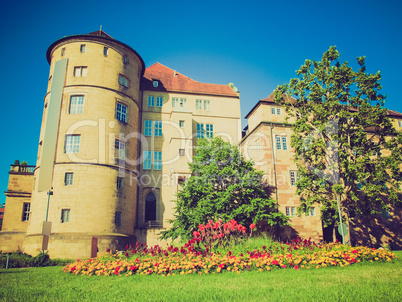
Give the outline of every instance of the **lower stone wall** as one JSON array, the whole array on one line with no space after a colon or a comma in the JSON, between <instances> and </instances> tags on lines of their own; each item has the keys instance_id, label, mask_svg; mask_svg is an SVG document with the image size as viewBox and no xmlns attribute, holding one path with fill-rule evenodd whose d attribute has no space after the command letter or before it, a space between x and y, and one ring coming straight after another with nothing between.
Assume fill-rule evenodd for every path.
<instances>
[{"instance_id":1,"label":"lower stone wall","mask_svg":"<svg viewBox=\"0 0 402 302\"><path fill-rule=\"evenodd\" d=\"M25 235L26 237L26 232L10 231L3 231L1 232L0 233L0 251L5 252L12 252L20 250L21 251L23 250L23 246Z\"/></svg>"},{"instance_id":2,"label":"lower stone wall","mask_svg":"<svg viewBox=\"0 0 402 302\"><path fill-rule=\"evenodd\" d=\"M91 257L92 241L93 236L97 236L97 249L98 253L105 253L109 248L111 251L120 250L126 250L126 246L130 244L133 246L135 244L136 240L135 236L130 236L122 234L99 234L77 233L67 233L59 234L55 233L50 235L48 247L47 251L50 257L50 258L75 259L83 259ZM41 252L43 236L39 234L35 234L26 236L24 242L24 251L29 254L36 255Z\"/></svg>"}]
</instances>

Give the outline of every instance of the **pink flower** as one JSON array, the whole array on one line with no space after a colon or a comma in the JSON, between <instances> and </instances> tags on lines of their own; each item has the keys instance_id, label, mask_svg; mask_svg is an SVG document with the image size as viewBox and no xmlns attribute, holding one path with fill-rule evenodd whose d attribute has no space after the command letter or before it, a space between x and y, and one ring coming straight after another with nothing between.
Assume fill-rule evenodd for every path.
<instances>
[{"instance_id":1,"label":"pink flower","mask_svg":"<svg viewBox=\"0 0 402 302\"><path fill-rule=\"evenodd\" d=\"M252 230L256 228L256 225L253 223L250 224L250 229Z\"/></svg>"}]
</instances>

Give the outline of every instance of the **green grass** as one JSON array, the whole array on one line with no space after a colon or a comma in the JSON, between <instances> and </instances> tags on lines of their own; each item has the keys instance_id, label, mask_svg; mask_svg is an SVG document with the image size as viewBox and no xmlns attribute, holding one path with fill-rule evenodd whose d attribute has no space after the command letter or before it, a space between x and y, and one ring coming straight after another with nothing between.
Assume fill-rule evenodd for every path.
<instances>
[{"instance_id":1,"label":"green grass","mask_svg":"<svg viewBox=\"0 0 402 302\"><path fill-rule=\"evenodd\" d=\"M146 276L137 275L128 277L80 276L64 273L61 267L27 268L17 269L0 269L0 301L179 301L356 301L402 301L402 250L394 253L399 257L392 263L361 263L342 268L338 267L332 267L310 270L279 270L268 272L244 272L240 274L228 273L213 275L192 275L165 277L156 275Z\"/></svg>"}]
</instances>

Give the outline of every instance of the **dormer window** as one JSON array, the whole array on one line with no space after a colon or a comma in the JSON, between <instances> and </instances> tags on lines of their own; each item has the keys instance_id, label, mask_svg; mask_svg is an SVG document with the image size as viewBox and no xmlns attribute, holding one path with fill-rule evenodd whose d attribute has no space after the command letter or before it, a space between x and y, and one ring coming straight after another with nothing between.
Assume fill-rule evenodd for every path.
<instances>
[{"instance_id":1,"label":"dormer window","mask_svg":"<svg viewBox=\"0 0 402 302\"><path fill-rule=\"evenodd\" d=\"M158 87L158 83L159 85L158 81L154 80L153 83L153 87Z\"/></svg>"}]
</instances>

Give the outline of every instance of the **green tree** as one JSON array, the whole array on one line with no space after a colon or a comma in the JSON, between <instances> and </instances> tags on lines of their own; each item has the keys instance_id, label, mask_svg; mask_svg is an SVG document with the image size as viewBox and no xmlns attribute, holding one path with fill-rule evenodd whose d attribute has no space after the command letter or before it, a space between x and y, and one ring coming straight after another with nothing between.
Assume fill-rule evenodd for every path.
<instances>
[{"instance_id":1,"label":"green tree","mask_svg":"<svg viewBox=\"0 0 402 302\"><path fill-rule=\"evenodd\" d=\"M301 205L299 210L306 211L314 204L320 204L323 214L322 218L326 226L331 224L338 215L336 198L340 198L341 210L344 214L353 211L366 217L377 213L391 204L401 204L399 196L400 190L402 156L401 151L402 138L400 133L395 129L384 105L385 97L379 92L382 88L380 84L381 77L380 72L370 74L366 72L365 57L357 57L358 70L354 71L346 62L341 64L338 60L340 54L333 45L324 53L321 61L306 60L297 72L297 77L290 80L289 84L279 85L275 91L275 101L285 107L292 125L293 132L291 144L295 151L295 157L300 179L297 183L297 193L300 197Z\"/></svg>"},{"instance_id":2,"label":"green tree","mask_svg":"<svg viewBox=\"0 0 402 302\"><path fill-rule=\"evenodd\" d=\"M277 202L270 198L263 185L262 177L263 173L255 170L252 161L246 161L241 154L237 147L233 146L218 137L211 140L205 139L199 139L195 151L197 155L193 157L193 163L189 163L192 175L183 185L182 190L178 192L174 215L174 219L170 221L172 228L161 233L163 239L171 238L175 239L179 237L186 239L191 238L193 230L198 230L199 224L203 224L210 220L216 221L220 219L227 221L234 219L239 223L247 227L252 223L264 222L271 226L277 225L281 226L287 224L287 217L279 211Z\"/></svg>"}]
</instances>

